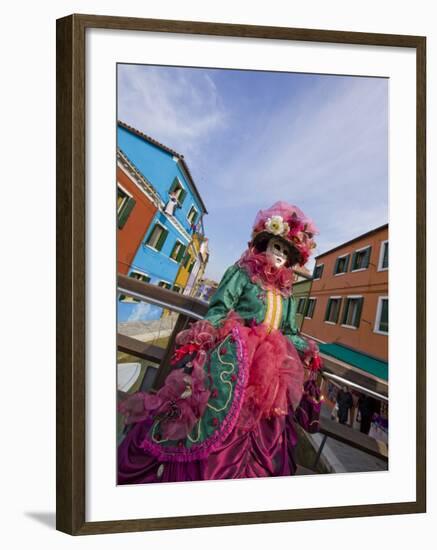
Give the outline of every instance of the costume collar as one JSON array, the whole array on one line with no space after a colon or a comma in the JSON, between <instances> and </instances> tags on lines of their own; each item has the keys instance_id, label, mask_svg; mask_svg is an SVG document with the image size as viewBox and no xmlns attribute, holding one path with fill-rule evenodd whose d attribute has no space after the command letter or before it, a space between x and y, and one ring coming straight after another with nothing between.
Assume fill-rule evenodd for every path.
<instances>
[{"instance_id":1,"label":"costume collar","mask_svg":"<svg viewBox=\"0 0 437 550\"><path fill-rule=\"evenodd\" d=\"M288 297L292 294L293 272L292 268L284 266L278 269L269 262L265 252L257 252L254 248L249 248L241 257L236 264L245 270L252 282L259 285L265 290L276 290L284 297Z\"/></svg>"}]
</instances>

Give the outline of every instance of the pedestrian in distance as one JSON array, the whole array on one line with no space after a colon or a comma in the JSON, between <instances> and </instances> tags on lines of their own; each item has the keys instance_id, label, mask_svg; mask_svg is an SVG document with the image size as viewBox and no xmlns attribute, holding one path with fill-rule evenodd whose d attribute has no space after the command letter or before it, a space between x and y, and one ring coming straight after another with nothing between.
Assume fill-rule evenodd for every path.
<instances>
[{"instance_id":1,"label":"pedestrian in distance","mask_svg":"<svg viewBox=\"0 0 437 550\"><path fill-rule=\"evenodd\" d=\"M352 395L346 386L343 386L339 391L337 395L338 413L338 419L340 424L346 424L348 420L349 412L353 405L353 400Z\"/></svg>"}]
</instances>

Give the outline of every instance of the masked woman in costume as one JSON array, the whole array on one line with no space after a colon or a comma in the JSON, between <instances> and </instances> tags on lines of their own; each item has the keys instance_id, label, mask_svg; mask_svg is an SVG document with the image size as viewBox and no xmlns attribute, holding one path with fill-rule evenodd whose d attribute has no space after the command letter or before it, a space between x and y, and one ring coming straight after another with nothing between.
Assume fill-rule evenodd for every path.
<instances>
[{"instance_id":1,"label":"masked woman in costume","mask_svg":"<svg viewBox=\"0 0 437 550\"><path fill-rule=\"evenodd\" d=\"M305 264L315 246L316 228L298 207L277 201L270 209L260 211L256 218L248 248L237 262L227 269L216 292L211 299L205 319L194 323L176 337L177 346L173 359L173 368L161 389L156 393L139 392L128 397L119 407L127 423L132 425L118 449L118 483L122 484L292 475L296 468L293 451L297 441L296 421L310 433L318 430L321 400L315 377L321 363L316 344L301 337L296 325L296 302L292 294L293 266Z\"/></svg>"}]
</instances>

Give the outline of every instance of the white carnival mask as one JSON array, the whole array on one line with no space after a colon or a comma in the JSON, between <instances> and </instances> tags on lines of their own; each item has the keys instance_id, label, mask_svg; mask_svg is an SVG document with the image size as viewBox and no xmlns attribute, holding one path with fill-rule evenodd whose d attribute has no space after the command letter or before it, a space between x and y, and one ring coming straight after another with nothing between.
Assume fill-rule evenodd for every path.
<instances>
[{"instance_id":1,"label":"white carnival mask","mask_svg":"<svg viewBox=\"0 0 437 550\"><path fill-rule=\"evenodd\" d=\"M288 258L289 249L288 245L278 238L271 238L268 243L266 251L266 255L270 263L276 267L276 268L280 268L284 266Z\"/></svg>"}]
</instances>

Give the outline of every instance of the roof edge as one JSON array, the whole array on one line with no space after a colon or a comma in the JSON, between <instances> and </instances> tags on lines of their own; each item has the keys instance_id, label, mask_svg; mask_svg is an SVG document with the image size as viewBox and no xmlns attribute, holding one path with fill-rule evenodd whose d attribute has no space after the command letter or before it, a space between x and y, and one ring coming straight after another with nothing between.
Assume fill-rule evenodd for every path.
<instances>
[{"instance_id":1,"label":"roof edge","mask_svg":"<svg viewBox=\"0 0 437 550\"><path fill-rule=\"evenodd\" d=\"M314 257L315 261L316 260L333 252L351 244L363 238L367 237L384 229L388 227L390 223L387 223L368 231L350 240L340 244Z\"/></svg>"},{"instance_id":2,"label":"roof edge","mask_svg":"<svg viewBox=\"0 0 437 550\"><path fill-rule=\"evenodd\" d=\"M120 120L117 120L117 125L127 130L133 134L139 137L153 145L158 147L177 158L182 165L191 185L192 185L194 193L199 201L203 209L205 214L209 214L208 213L206 206L197 188L191 173L183 155L179 153L148 135Z\"/></svg>"}]
</instances>

